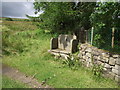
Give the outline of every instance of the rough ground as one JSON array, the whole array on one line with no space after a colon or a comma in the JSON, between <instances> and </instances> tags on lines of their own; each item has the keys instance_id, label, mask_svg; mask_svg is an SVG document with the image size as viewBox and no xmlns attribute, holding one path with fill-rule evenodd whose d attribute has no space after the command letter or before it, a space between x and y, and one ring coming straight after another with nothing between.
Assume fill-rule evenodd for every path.
<instances>
[{"instance_id":1,"label":"rough ground","mask_svg":"<svg viewBox=\"0 0 120 90\"><path fill-rule=\"evenodd\" d=\"M27 76L24 74L20 72L16 69L10 67L6 65L2 64L2 75L4 75L8 77L18 81L27 85L31 87L29 88L51 88L51 87L47 85L45 86L43 86L43 83L39 83L36 79L35 80L33 75L33 77L29 76Z\"/></svg>"}]
</instances>

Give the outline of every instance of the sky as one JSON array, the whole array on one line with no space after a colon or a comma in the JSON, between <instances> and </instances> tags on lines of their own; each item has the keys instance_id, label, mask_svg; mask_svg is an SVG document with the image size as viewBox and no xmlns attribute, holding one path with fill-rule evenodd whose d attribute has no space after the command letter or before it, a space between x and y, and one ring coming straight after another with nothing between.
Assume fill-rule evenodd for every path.
<instances>
[{"instance_id":1,"label":"sky","mask_svg":"<svg viewBox=\"0 0 120 90\"><path fill-rule=\"evenodd\" d=\"M2 16L0 16L1 17L5 17L18 18L27 18L26 15L26 14L32 16L38 16L41 12L37 14L33 13L35 12L33 2L2 2Z\"/></svg>"}]
</instances>

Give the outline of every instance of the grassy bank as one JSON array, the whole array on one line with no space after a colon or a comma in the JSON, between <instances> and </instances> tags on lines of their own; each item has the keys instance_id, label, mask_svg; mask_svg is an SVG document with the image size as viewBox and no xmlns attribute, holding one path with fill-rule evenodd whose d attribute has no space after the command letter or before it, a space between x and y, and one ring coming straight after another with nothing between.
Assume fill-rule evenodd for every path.
<instances>
[{"instance_id":1,"label":"grassy bank","mask_svg":"<svg viewBox=\"0 0 120 90\"><path fill-rule=\"evenodd\" d=\"M48 53L48 51L50 47L50 41L51 37L55 36L48 33L43 32L41 29L38 29L26 31L24 28L21 33L20 31L15 33L14 32L12 28L12 30L9 28L13 26L13 24L9 24L9 26L8 27L5 23L4 26L5 28L9 29L9 35L5 33L9 37L4 37L5 40L6 40L6 44L2 44L5 46L3 46L5 50L4 49L3 62L4 63L18 69L19 70L27 75L29 75L33 76L40 82L44 81L45 83L46 84L56 88L114 88L118 87L117 83L112 80L103 78L99 78L95 77L91 71L86 69L82 67L78 68L78 70L74 70L70 69L67 65L63 64L61 60L59 59L55 59L52 55ZM20 26L19 27L21 30ZM19 25L21 25L20 23ZM4 32L3 35L4 36ZM4 41L3 43L5 43Z\"/></svg>"}]
</instances>

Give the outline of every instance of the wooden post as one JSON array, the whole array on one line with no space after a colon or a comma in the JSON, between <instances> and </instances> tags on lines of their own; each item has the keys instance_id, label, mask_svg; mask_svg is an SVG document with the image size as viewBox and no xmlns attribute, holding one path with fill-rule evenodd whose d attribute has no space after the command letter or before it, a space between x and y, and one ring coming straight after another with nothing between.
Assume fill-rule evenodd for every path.
<instances>
[{"instance_id":1,"label":"wooden post","mask_svg":"<svg viewBox=\"0 0 120 90\"><path fill-rule=\"evenodd\" d=\"M86 43L88 43L88 32L89 31L85 30L86 38Z\"/></svg>"},{"instance_id":2,"label":"wooden post","mask_svg":"<svg viewBox=\"0 0 120 90\"><path fill-rule=\"evenodd\" d=\"M111 44L113 49L114 47L114 36L115 28L113 26L112 31L112 43Z\"/></svg>"},{"instance_id":3,"label":"wooden post","mask_svg":"<svg viewBox=\"0 0 120 90\"><path fill-rule=\"evenodd\" d=\"M91 35L91 46L93 43L93 30L94 28L92 26Z\"/></svg>"}]
</instances>

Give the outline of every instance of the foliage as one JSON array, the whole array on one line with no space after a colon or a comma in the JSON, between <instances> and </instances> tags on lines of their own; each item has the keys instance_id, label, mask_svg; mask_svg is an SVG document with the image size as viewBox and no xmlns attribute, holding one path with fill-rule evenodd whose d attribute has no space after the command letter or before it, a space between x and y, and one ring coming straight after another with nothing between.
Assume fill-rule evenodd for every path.
<instances>
[{"instance_id":1,"label":"foliage","mask_svg":"<svg viewBox=\"0 0 120 90\"><path fill-rule=\"evenodd\" d=\"M93 8L95 5L95 3L87 3L81 2L83 3L78 2L80 3L70 2L37 2L37 0L34 4L34 8L36 9L36 13L42 10L43 11L45 11L39 16L43 21L40 25L40 27L46 29L59 32L63 31L63 33L66 32L71 31L71 32L76 30L77 29L78 29L83 26L86 29L90 28L90 25L89 16L93 10Z\"/></svg>"},{"instance_id":2,"label":"foliage","mask_svg":"<svg viewBox=\"0 0 120 90\"><path fill-rule=\"evenodd\" d=\"M98 2L97 5L98 6L94 8L94 12L91 14L90 18L92 25L94 28L94 42L93 44L98 47L104 49L108 49L108 46L110 49L108 50L112 49L110 47L111 47L112 29L114 26L115 30L115 45L119 46L120 40L119 41L120 35L119 36L120 31L120 27L119 22L120 24L120 19L117 17L120 16L120 4L117 2L102 2L104 3Z\"/></svg>"},{"instance_id":3,"label":"foliage","mask_svg":"<svg viewBox=\"0 0 120 90\"><path fill-rule=\"evenodd\" d=\"M66 66L70 66L68 67L71 68L73 70L78 70L78 69L81 65L81 63L75 54L73 55L69 55L68 59L66 60L64 60L63 58L62 63L68 65Z\"/></svg>"},{"instance_id":4,"label":"foliage","mask_svg":"<svg viewBox=\"0 0 120 90\"><path fill-rule=\"evenodd\" d=\"M34 17L27 15L25 16L31 20L31 21L36 22L41 22L42 20L38 17Z\"/></svg>"},{"instance_id":5,"label":"foliage","mask_svg":"<svg viewBox=\"0 0 120 90\"><path fill-rule=\"evenodd\" d=\"M99 34L95 34L94 39L94 44L99 48L100 48L102 43L102 45L106 43L103 41L105 40L101 39L101 35Z\"/></svg>"},{"instance_id":6,"label":"foliage","mask_svg":"<svg viewBox=\"0 0 120 90\"><path fill-rule=\"evenodd\" d=\"M91 54L92 67L93 76L94 74L97 78L101 78L101 76L103 69L103 65L97 64L96 65L95 61L93 57L93 54Z\"/></svg>"},{"instance_id":7,"label":"foliage","mask_svg":"<svg viewBox=\"0 0 120 90\"><path fill-rule=\"evenodd\" d=\"M102 73L103 67L102 65L98 65L94 64L92 68L93 74L98 77L100 77Z\"/></svg>"}]
</instances>

